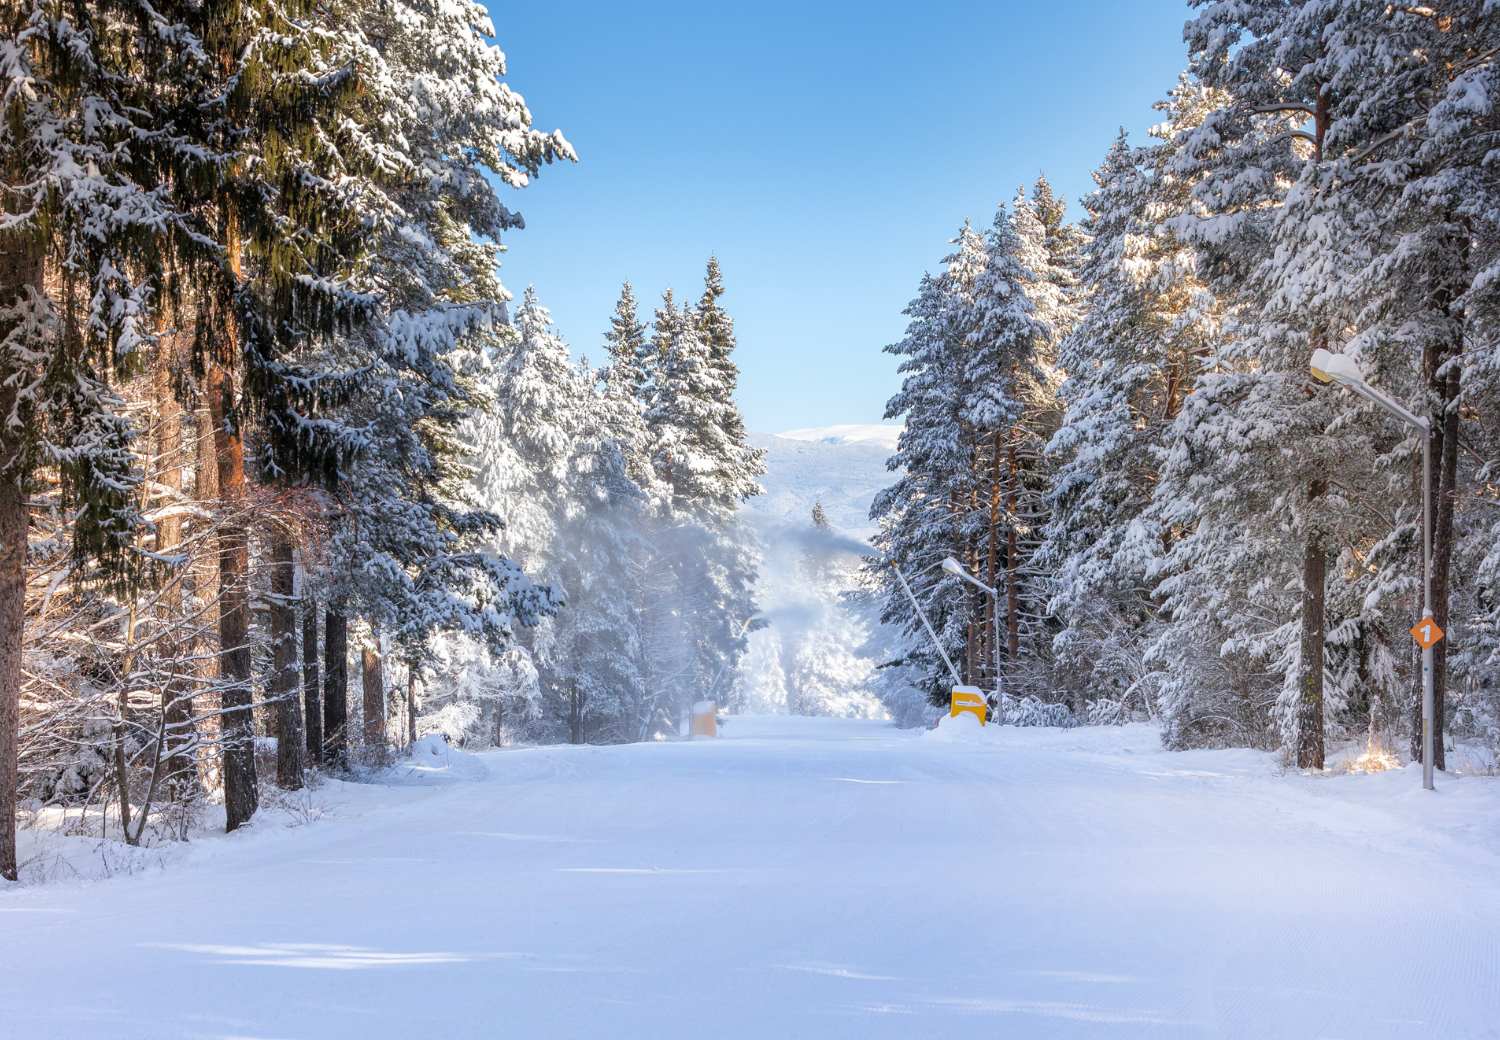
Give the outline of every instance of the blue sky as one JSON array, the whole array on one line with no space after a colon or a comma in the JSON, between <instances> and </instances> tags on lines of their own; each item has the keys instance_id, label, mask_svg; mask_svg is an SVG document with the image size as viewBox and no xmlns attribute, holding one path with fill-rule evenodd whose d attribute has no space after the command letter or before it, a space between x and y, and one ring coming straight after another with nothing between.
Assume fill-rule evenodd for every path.
<instances>
[{"instance_id":1,"label":"blue sky","mask_svg":"<svg viewBox=\"0 0 1500 1040\"><path fill-rule=\"evenodd\" d=\"M514 293L533 283L575 351L596 357L621 280L631 279L647 314L665 286L696 299L707 254L719 255L739 336L740 401L753 431L877 421L897 383L894 360L880 351L905 327L900 311L965 216L987 225L995 206L1043 171L1070 203L1091 187L1089 175L1122 125L1139 141L1157 114L1150 107L1174 82L1186 59L1180 33L1188 12L1181 0L1059 0L1051 4L705 3L489 3L510 68L509 84L525 96L539 128L561 128L580 153L579 165L551 169L507 202L524 213L528 227L509 236L502 277Z\"/></svg>"}]
</instances>

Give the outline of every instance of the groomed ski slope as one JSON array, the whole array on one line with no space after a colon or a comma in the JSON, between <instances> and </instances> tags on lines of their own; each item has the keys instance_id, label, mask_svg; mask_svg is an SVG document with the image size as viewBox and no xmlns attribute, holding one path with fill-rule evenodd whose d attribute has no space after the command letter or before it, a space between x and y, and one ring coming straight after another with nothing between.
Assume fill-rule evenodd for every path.
<instances>
[{"instance_id":1,"label":"groomed ski slope","mask_svg":"<svg viewBox=\"0 0 1500 1040\"><path fill-rule=\"evenodd\" d=\"M868 721L733 718L718 742L509 750L430 763L399 786L328 784L316 794L329 815L302 827L270 812L250 832L202 840L164 867L99 882L60 882L0 892L0 1036L17 1038L572 1037L582 1038L1025 1037L1495 1037L1500 1029L1500 780L1444 777L1437 795L1423 795L1413 769L1372 776L1282 776L1269 755L1242 751L1163 754L1152 729L988 730L982 740L906 732Z\"/></svg>"}]
</instances>

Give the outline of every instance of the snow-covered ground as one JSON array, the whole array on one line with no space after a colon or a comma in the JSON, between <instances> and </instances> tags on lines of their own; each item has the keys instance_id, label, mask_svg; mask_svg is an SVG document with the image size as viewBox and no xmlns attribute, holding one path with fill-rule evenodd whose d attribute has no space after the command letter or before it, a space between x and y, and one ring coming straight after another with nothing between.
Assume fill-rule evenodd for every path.
<instances>
[{"instance_id":1,"label":"snow-covered ground","mask_svg":"<svg viewBox=\"0 0 1500 1040\"><path fill-rule=\"evenodd\" d=\"M1163 753L1151 728L905 732L875 721L732 717L719 741L509 750L450 759L431 747L391 785L326 784L312 799L325 818L290 828L286 814L267 814L248 832L199 840L165 867L97 882L57 882L0 892L0 1035L7 1038L334 1037L924 1037L1495 1037L1500 1020L1500 779L1444 776L1435 795L1422 792L1414 769L1367 776L1283 776L1271 756L1247 751Z\"/></svg>"}]
</instances>

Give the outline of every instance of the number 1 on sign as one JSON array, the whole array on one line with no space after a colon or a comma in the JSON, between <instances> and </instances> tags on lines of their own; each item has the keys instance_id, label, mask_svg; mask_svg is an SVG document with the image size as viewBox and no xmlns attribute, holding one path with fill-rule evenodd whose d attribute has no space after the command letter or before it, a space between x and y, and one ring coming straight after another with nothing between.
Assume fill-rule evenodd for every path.
<instances>
[{"instance_id":1,"label":"number 1 on sign","mask_svg":"<svg viewBox=\"0 0 1500 1040\"><path fill-rule=\"evenodd\" d=\"M1428 649L1444 638L1444 633L1432 617L1425 617L1409 630L1417 644L1424 650Z\"/></svg>"}]
</instances>

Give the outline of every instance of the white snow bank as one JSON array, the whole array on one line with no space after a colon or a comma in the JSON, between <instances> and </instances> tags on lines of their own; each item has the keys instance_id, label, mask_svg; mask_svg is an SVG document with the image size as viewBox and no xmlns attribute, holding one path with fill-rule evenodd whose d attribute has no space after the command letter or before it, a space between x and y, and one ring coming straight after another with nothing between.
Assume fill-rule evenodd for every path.
<instances>
[{"instance_id":1,"label":"white snow bank","mask_svg":"<svg viewBox=\"0 0 1500 1040\"><path fill-rule=\"evenodd\" d=\"M389 784L417 784L476 781L484 779L488 774L487 768L477 756L450 745L442 733L431 733L420 738L412 745L407 758L392 765L381 773L377 782Z\"/></svg>"},{"instance_id":2,"label":"white snow bank","mask_svg":"<svg viewBox=\"0 0 1500 1040\"><path fill-rule=\"evenodd\" d=\"M965 712L955 715L946 715L939 719L937 726L923 734L923 739L944 743L990 743L990 736L985 732L986 728L973 713Z\"/></svg>"}]
</instances>

